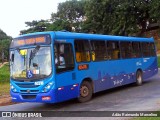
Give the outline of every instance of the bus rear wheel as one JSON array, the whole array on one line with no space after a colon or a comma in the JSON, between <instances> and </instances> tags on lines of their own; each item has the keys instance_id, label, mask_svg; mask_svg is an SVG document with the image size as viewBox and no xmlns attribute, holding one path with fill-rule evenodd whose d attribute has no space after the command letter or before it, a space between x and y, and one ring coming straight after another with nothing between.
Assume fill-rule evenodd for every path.
<instances>
[{"instance_id":1,"label":"bus rear wheel","mask_svg":"<svg viewBox=\"0 0 160 120\"><path fill-rule=\"evenodd\" d=\"M93 91L91 83L87 81L83 81L85 82L82 82L80 89L80 95L78 99L79 102L85 102L89 101L92 97Z\"/></svg>"},{"instance_id":2,"label":"bus rear wheel","mask_svg":"<svg viewBox=\"0 0 160 120\"><path fill-rule=\"evenodd\" d=\"M139 69L136 74L136 83L138 86L142 85L143 80L142 73Z\"/></svg>"}]
</instances>

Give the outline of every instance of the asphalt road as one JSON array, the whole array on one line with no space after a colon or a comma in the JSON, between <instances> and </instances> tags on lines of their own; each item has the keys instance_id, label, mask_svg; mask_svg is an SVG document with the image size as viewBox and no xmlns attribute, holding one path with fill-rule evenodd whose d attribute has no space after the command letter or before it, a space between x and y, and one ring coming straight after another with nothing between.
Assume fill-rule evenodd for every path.
<instances>
[{"instance_id":1,"label":"asphalt road","mask_svg":"<svg viewBox=\"0 0 160 120\"><path fill-rule=\"evenodd\" d=\"M75 100L71 100L66 102L56 104L52 104L32 103L23 103L1 107L0 106L0 111L49 111L98 111L153 111L160 110L160 71L156 76L152 77L149 81L145 82L144 82L142 86L137 86L133 84L128 85L101 92L94 94L93 98L91 101L84 103L79 103Z\"/></svg>"}]
</instances>

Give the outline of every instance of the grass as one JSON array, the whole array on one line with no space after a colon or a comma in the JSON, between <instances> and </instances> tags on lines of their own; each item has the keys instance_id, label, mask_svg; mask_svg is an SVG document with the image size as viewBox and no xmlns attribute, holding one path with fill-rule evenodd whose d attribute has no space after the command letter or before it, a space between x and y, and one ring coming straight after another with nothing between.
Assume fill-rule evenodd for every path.
<instances>
[{"instance_id":1,"label":"grass","mask_svg":"<svg viewBox=\"0 0 160 120\"><path fill-rule=\"evenodd\" d=\"M9 70L9 64L5 64L1 69L0 67L0 97L3 96L9 95L10 89L10 82L9 84L10 80L9 82L10 75Z\"/></svg>"},{"instance_id":2,"label":"grass","mask_svg":"<svg viewBox=\"0 0 160 120\"><path fill-rule=\"evenodd\" d=\"M160 120L160 118L158 117L140 117L142 118L137 118L131 120Z\"/></svg>"},{"instance_id":3,"label":"grass","mask_svg":"<svg viewBox=\"0 0 160 120\"><path fill-rule=\"evenodd\" d=\"M2 84L9 83L10 75L9 68L9 64L5 64L1 69L0 67L0 84Z\"/></svg>"},{"instance_id":4,"label":"grass","mask_svg":"<svg viewBox=\"0 0 160 120\"><path fill-rule=\"evenodd\" d=\"M8 83L4 83L4 84L0 86L0 97L3 96L8 96L10 93L10 84Z\"/></svg>"},{"instance_id":5,"label":"grass","mask_svg":"<svg viewBox=\"0 0 160 120\"><path fill-rule=\"evenodd\" d=\"M160 69L160 56L158 56L158 66Z\"/></svg>"}]
</instances>

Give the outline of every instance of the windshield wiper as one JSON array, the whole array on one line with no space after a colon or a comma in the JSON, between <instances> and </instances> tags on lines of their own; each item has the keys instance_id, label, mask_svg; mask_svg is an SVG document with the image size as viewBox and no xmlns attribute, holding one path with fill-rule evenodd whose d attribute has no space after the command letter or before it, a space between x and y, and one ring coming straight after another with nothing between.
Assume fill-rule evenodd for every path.
<instances>
[{"instance_id":1,"label":"windshield wiper","mask_svg":"<svg viewBox=\"0 0 160 120\"><path fill-rule=\"evenodd\" d=\"M17 47L16 49L20 55L20 49Z\"/></svg>"},{"instance_id":2,"label":"windshield wiper","mask_svg":"<svg viewBox=\"0 0 160 120\"><path fill-rule=\"evenodd\" d=\"M35 56L38 51L39 51L40 47L38 44L35 49L32 51L31 49L29 60L29 67L30 69L31 61Z\"/></svg>"}]
</instances>

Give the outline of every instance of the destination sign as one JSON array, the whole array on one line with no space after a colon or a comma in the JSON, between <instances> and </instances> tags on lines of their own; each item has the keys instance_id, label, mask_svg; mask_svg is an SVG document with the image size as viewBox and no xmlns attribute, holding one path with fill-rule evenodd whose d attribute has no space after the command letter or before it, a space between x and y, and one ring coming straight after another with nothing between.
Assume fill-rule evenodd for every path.
<instances>
[{"instance_id":1,"label":"destination sign","mask_svg":"<svg viewBox=\"0 0 160 120\"><path fill-rule=\"evenodd\" d=\"M51 39L50 35L45 35L47 34L43 35L36 35L21 37L13 39L13 42L12 40L10 48L20 47L23 46L34 45L49 44L51 43Z\"/></svg>"}]
</instances>

